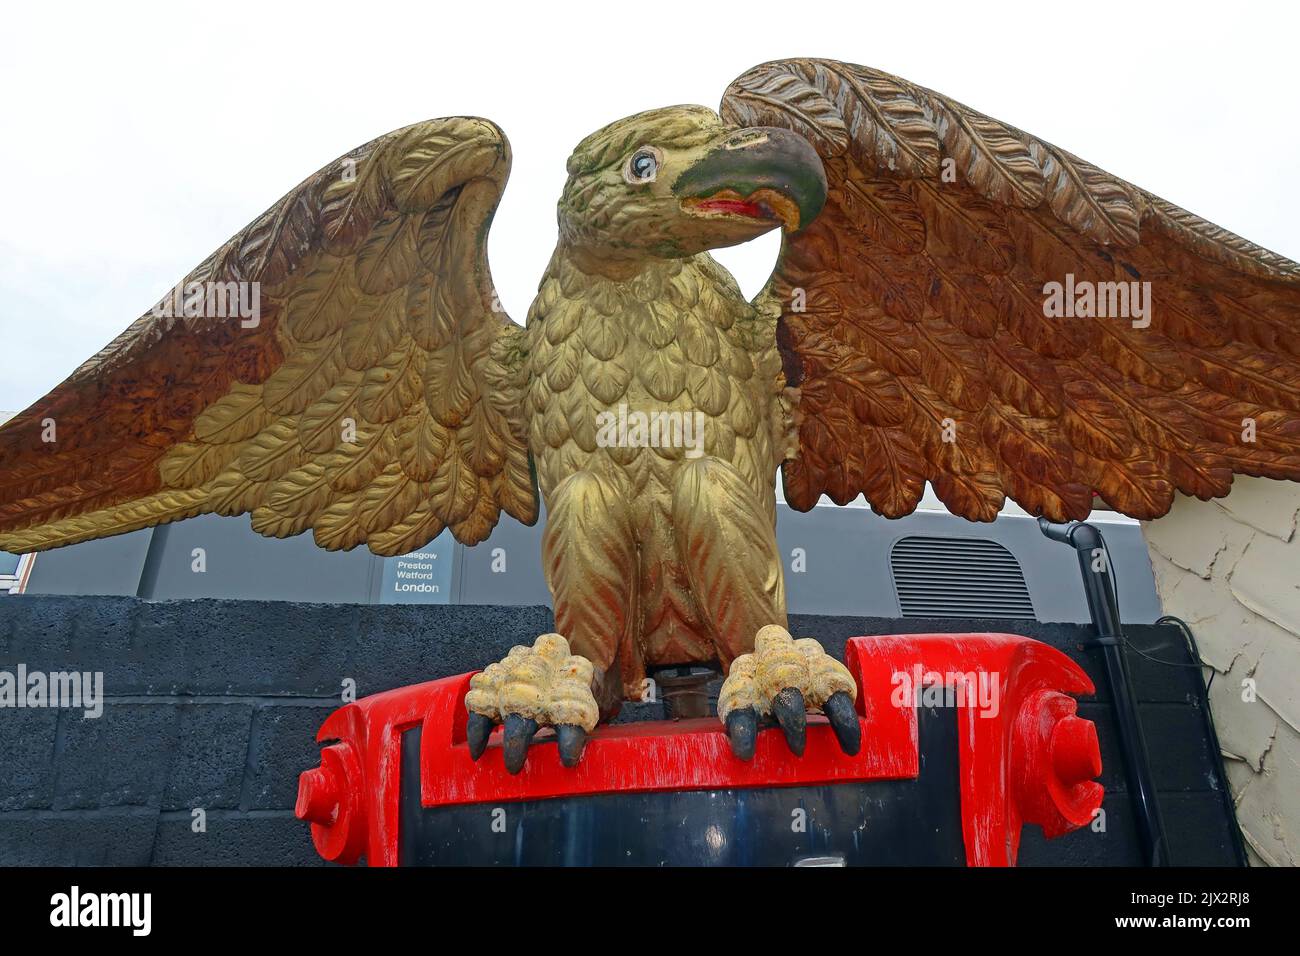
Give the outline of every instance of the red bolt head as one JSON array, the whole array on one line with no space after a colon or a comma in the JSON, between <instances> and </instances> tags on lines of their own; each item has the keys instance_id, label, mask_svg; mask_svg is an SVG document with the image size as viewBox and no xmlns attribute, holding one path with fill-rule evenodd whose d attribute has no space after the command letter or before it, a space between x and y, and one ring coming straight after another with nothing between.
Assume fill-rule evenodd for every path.
<instances>
[{"instance_id":1,"label":"red bolt head","mask_svg":"<svg viewBox=\"0 0 1300 956\"><path fill-rule=\"evenodd\" d=\"M1095 725L1091 721L1069 714L1058 721L1052 731L1049 746L1053 768L1059 780L1067 786L1095 779L1101 773L1102 767L1098 738Z\"/></svg>"},{"instance_id":2,"label":"red bolt head","mask_svg":"<svg viewBox=\"0 0 1300 956\"><path fill-rule=\"evenodd\" d=\"M334 821L339 805L339 798L335 776L324 766L305 771L300 775L298 796L295 807L295 814L297 818L322 825L328 825Z\"/></svg>"}]
</instances>

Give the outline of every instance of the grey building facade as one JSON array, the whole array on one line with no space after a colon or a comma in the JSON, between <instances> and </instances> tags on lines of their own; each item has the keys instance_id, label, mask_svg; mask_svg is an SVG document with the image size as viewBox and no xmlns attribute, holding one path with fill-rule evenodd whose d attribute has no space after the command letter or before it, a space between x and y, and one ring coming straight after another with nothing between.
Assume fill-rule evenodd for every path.
<instances>
[{"instance_id":1,"label":"grey building facade","mask_svg":"<svg viewBox=\"0 0 1300 956\"><path fill-rule=\"evenodd\" d=\"M346 553L319 550L308 533L289 539L267 539L251 531L248 517L202 517L55 550L0 565L27 594L134 596L149 600L212 598L367 604L437 603L524 606L550 603L541 568L541 521L529 528L505 516L487 541L468 549L445 533L418 552L398 558L380 558L362 547ZM1043 537L1032 517L1009 510L991 524L976 524L948 515L931 500L904 519L884 519L865 507L821 505L804 514L778 503L778 541L784 557L789 608L792 613L908 617L1004 617L1080 623L1089 620L1073 551ZM1161 614L1144 540L1138 523L1102 511L1093 516L1109 543L1124 620L1149 623Z\"/></svg>"}]
</instances>

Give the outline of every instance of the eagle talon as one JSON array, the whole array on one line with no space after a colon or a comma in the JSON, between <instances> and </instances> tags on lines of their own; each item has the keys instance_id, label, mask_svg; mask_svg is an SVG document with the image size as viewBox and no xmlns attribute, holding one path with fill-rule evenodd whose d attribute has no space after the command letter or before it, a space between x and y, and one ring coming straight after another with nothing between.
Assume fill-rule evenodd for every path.
<instances>
[{"instance_id":1,"label":"eagle talon","mask_svg":"<svg viewBox=\"0 0 1300 956\"><path fill-rule=\"evenodd\" d=\"M736 758L747 761L753 758L755 749L758 729L758 713L752 706L731 711L727 716L725 721L727 733L732 751Z\"/></svg>"},{"instance_id":2,"label":"eagle talon","mask_svg":"<svg viewBox=\"0 0 1300 956\"><path fill-rule=\"evenodd\" d=\"M467 740L469 752L472 760L477 761L482 755L495 724L491 717L470 711L467 722Z\"/></svg>"},{"instance_id":3,"label":"eagle talon","mask_svg":"<svg viewBox=\"0 0 1300 956\"><path fill-rule=\"evenodd\" d=\"M572 724L563 724L556 727L561 764L567 768L575 767L581 758L587 739L587 731L580 726Z\"/></svg>"},{"instance_id":4,"label":"eagle talon","mask_svg":"<svg viewBox=\"0 0 1300 956\"><path fill-rule=\"evenodd\" d=\"M527 754L527 750L539 728L537 721L531 718L525 718L518 714L507 714L504 725L503 749L505 766L510 775L518 774L523 768Z\"/></svg>"},{"instance_id":5,"label":"eagle talon","mask_svg":"<svg viewBox=\"0 0 1300 956\"><path fill-rule=\"evenodd\" d=\"M468 710L467 737L470 756L476 761L485 751L493 727L498 721L504 724L502 747L506 770L512 774L520 773L526 761L528 749L541 726L555 727L562 765L573 768L581 757L589 733L596 725L600 712L593 694L594 666L583 656L571 654L568 642L559 633L539 636L531 647L514 646L503 660L472 676L464 704Z\"/></svg>"},{"instance_id":6,"label":"eagle talon","mask_svg":"<svg viewBox=\"0 0 1300 956\"><path fill-rule=\"evenodd\" d=\"M793 755L802 757L807 743L807 712L824 712L844 753L851 756L860 750L861 732L854 704L858 688L845 666L828 655L817 641L810 639L794 640L783 627L773 625L762 628L755 636L753 653L738 656L732 663L718 698L718 714L725 724L735 756L748 761L754 754L758 726L778 724Z\"/></svg>"},{"instance_id":7,"label":"eagle talon","mask_svg":"<svg viewBox=\"0 0 1300 956\"><path fill-rule=\"evenodd\" d=\"M854 756L859 752L861 744L861 727L852 697L844 691L838 691L829 697L823 706L823 711L831 726L844 753L849 756Z\"/></svg>"},{"instance_id":8,"label":"eagle talon","mask_svg":"<svg viewBox=\"0 0 1300 956\"><path fill-rule=\"evenodd\" d=\"M803 756L806 744L806 711L803 695L797 688L787 687L778 693L771 703L772 712L781 728L790 749L795 756Z\"/></svg>"}]
</instances>

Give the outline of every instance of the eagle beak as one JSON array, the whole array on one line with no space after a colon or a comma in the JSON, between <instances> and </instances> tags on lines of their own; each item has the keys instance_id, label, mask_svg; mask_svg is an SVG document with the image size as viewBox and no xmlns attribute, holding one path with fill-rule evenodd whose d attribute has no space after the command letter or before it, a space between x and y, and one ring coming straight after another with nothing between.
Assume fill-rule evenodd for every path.
<instances>
[{"instance_id":1,"label":"eagle beak","mask_svg":"<svg viewBox=\"0 0 1300 956\"><path fill-rule=\"evenodd\" d=\"M776 128L757 127L737 131L683 172L673 184L672 190L689 214L700 217L751 220L769 225L779 222L792 233L809 225L825 204L827 187L824 168L819 155L808 141L794 133Z\"/></svg>"}]
</instances>

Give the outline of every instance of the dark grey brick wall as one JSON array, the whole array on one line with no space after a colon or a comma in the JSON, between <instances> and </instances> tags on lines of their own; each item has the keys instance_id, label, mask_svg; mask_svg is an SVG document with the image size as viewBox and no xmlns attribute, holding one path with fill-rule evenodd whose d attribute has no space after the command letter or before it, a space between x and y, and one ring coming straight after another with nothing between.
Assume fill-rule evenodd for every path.
<instances>
[{"instance_id":1,"label":"dark grey brick wall","mask_svg":"<svg viewBox=\"0 0 1300 956\"><path fill-rule=\"evenodd\" d=\"M345 678L355 681L358 696L483 667L510 648L552 628L549 608L466 605L330 605L206 599L152 603L133 598L29 596L0 599L0 669L102 671L106 701L102 718L86 720L80 711L0 708L0 864L319 865L306 828L292 813L299 773L318 763L315 730L338 705ZM1200 671L1129 655L1175 863L1225 864L1235 859L1235 828L1217 749L1205 726ZM1082 648L1090 632L1080 625L998 621L935 621L793 615L792 630L817 637L838 657L850 635L937 631L1012 631L1056 645L1082 664L1100 691L1080 709L1098 724L1111 826L1102 838L1083 830L1049 843L1033 828L1025 829L1021 863L1137 863L1137 850L1099 652ZM1129 640L1156 658L1188 664L1190 655L1176 629L1130 625ZM625 718L656 716L655 707L625 707ZM206 812L206 832L193 832L192 810Z\"/></svg>"},{"instance_id":2,"label":"dark grey brick wall","mask_svg":"<svg viewBox=\"0 0 1300 956\"><path fill-rule=\"evenodd\" d=\"M12 671L23 662L29 670L103 672L105 701L103 716L86 720L80 710L0 709L0 864L320 864L305 827L292 814L299 773L319 762L315 733L327 715L340 705L344 679L354 680L359 697L425 679L479 669L517 642L551 629L550 609L455 606L371 606L208 600L151 603L123 597L28 596L0 599L0 669ZM194 833L192 810L206 813L206 832Z\"/></svg>"}]
</instances>

